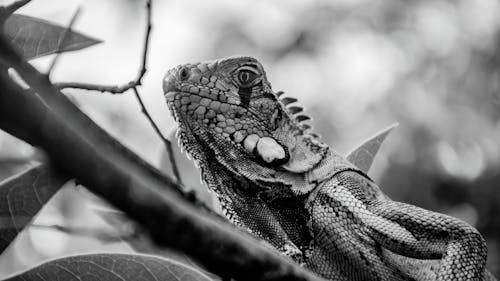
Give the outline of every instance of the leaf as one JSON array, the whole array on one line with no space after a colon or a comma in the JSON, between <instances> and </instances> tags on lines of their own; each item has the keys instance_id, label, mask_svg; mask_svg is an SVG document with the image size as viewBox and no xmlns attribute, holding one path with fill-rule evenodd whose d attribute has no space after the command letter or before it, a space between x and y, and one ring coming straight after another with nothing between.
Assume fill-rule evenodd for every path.
<instances>
[{"instance_id":1,"label":"leaf","mask_svg":"<svg viewBox=\"0 0 500 281\"><path fill-rule=\"evenodd\" d=\"M179 253L167 248L157 247L146 232L131 220L124 213L117 210L96 210L97 213L108 223L115 228L118 233L122 235L121 241L128 244L132 249L140 253L164 257L164 258L171 259L190 267L208 276L213 280L219 280L219 278L196 263L185 254Z\"/></svg>"},{"instance_id":2,"label":"leaf","mask_svg":"<svg viewBox=\"0 0 500 281\"><path fill-rule=\"evenodd\" d=\"M26 59L32 59L56 53L59 47L59 43L63 38L66 28L44 20L28 16L17 14L12 14L6 21L4 29L7 39L12 42L15 47L17 47ZM61 52L73 51L83 49L102 42L101 41L71 30L67 33L64 46L60 46Z\"/></svg>"},{"instance_id":3,"label":"leaf","mask_svg":"<svg viewBox=\"0 0 500 281\"><path fill-rule=\"evenodd\" d=\"M63 185L69 178L57 174L50 168L48 164L39 164L26 171L0 182L0 253L2 253L22 229L27 225L43 206Z\"/></svg>"},{"instance_id":4,"label":"leaf","mask_svg":"<svg viewBox=\"0 0 500 281\"><path fill-rule=\"evenodd\" d=\"M367 174L380 147L387 136L394 128L398 126L398 123L395 123L384 129L364 142L358 147L348 154L346 159L356 166L361 170Z\"/></svg>"},{"instance_id":5,"label":"leaf","mask_svg":"<svg viewBox=\"0 0 500 281\"><path fill-rule=\"evenodd\" d=\"M80 255L57 259L47 262L4 281L31 280L38 280L42 281L51 280L79 281L84 280L96 280L109 281L113 280L124 281L128 280L155 281L178 281L182 280L197 281L211 281L208 277L188 267L174 261L157 257L144 255L120 254L103 253L99 254L94 254Z\"/></svg>"}]
</instances>

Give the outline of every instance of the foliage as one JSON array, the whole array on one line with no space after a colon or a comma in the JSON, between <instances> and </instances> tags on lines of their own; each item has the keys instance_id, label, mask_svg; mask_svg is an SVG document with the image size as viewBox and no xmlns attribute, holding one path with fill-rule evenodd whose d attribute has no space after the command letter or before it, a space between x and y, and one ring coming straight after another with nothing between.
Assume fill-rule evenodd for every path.
<instances>
[{"instance_id":1,"label":"foliage","mask_svg":"<svg viewBox=\"0 0 500 281\"><path fill-rule=\"evenodd\" d=\"M17 14L13 14L5 21L4 31L6 36L17 49L21 51L23 56L27 59L32 59L60 52L66 52L80 50L102 42L74 31L65 34L66 28L57 25L40 19L24 15ZM64 46L58 46L64 40Z\"/></svg>"},{"instance_id":2,"label":"foliage","mask_svg":"<svg viewBox=\"0 0 500 281\"><path fill-rule=\"evenodd\" d=\"M33 167L0 183L0 216L3 222L0 228L0 254L5 249L33 218L43 206L61 187L68 179L65 177L52 171L48 164L38 164Z\"/></svg>"},{"instance_id":3,"label":"foliage","mask_svg":"<svg viewBox=\"0 0 500 281\"><path fill-rule=\"evenodd\" d=\"M376 134L376 135L366 141L347 155L347 159L352 163L362 170L363 172L368 173L368 172L379 149L383 142L387 136L398 124L394 124L389 127Z\"/></svg>"},{"instance_id":4,"label":"foliage","mask_svg":"<svg viewBox=\"0 0 500 281\"><path fill-rule=\"evenodd\" d=\"M177 262L159 257L139 255L113 254L103 254L80 255L53 260L38 266L14 277L6 279L6 281L29 280L66 280L70 281L75 280L135 280L154 281L158 280L173 281L182 281L186 280L199 281L210 281L211 279L192 269Z\"/></svg>"}]
</instances>

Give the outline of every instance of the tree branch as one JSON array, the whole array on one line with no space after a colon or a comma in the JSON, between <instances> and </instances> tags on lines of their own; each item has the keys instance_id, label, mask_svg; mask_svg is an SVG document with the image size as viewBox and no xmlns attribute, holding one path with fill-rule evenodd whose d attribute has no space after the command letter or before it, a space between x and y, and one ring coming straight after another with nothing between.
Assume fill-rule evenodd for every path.
<instances>
[{"instance_id":1,"label":"tree branch","mask_svg":"<svg viewBox=\"0 0 500 281\"><path fill-rule=\"evenodd\" d=\"M0 36L0 61L4 67L0 74L0 128L34 145L41 146L61 171L83 183L93 192L101 196L126 213L148 231L157 245L170 247L187 254L220 276L230 276L239 280L320 280L320 279L257 241L257 240L209 213L196 208L180 194L180 187L171 179L163 175L113 138L99 127L76 107L52 85L47 76L40 73L15 52L3 36ZM7 67L13 67L36 94L24 91L10 79L6 72Z\"/></svg>"}]
</instances>

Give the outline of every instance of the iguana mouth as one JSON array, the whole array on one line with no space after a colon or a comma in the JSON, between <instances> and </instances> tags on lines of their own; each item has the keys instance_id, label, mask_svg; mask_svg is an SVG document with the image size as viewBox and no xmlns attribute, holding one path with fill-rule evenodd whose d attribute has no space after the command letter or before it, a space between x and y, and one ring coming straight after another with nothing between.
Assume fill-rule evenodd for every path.
<instances>
[{"instance_id":1,"label":"iguana mouth","mask_svg":"<svg viewBox=\"0 0 500 281\"><path fill-rule=\"evenodd\" d=\"M211 112L208 110L220 109L224 103L208 98L202 98L197 94L178 91L170 91L165 94L168 106L173 115L175 121L184 126L190 127L188 115L201 115L204 117L203 121L208 120L208 122L205 122L209 129L212 126L214 131L220 134L228 140L238 145L253 156L255 156L263 162L272 165L285 163L288 159L288 151L272 137L262 135L252 130L248 130L248 127L237 123L234 123L219 114L206 116ZM206 118L217 119L217 123L213 122ZM201 104L203 99L208 100L204 102L204 105ZM188 114L191 109L192 114Z\"/></svg>"}]
</instances>

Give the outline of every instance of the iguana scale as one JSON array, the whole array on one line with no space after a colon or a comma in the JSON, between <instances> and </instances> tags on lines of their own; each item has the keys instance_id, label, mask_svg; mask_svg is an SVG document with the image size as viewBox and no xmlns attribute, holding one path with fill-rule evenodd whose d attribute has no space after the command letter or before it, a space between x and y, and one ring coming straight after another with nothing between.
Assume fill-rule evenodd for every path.
<instances>
[{"instance_id":1,"label":"iguana scale","mask_svg":"<svg viewBox=\"0 0 500 281\"><path fill-rule=\"evenodd\" d=\"M475 228L455 218L410 205L390 200L368 176L318 139L304 122L309 117L300 114L302 108L289 105L297 100L273 91L262 66L256 59L249 57L232 57L208 62L180 65L168 71L162 83L168 106L178 124L178 141L199 166L203 179L216 194L228 219L266 241L282 253L326 279L359 281L368 280L496 280L485 268L487 253L485 241Z\"/></svg>"}]
</instances>

